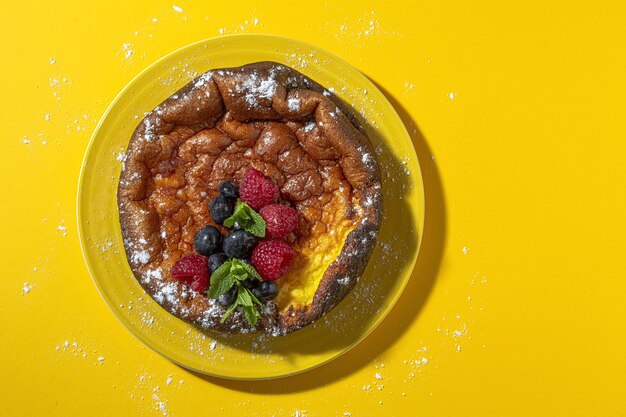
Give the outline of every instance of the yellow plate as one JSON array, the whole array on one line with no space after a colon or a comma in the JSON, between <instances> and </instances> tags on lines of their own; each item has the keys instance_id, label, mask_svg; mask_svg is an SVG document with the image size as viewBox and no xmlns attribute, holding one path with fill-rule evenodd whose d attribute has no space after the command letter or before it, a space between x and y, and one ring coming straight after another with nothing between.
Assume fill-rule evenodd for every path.
<instances>
[{"instance_id":1,"label":"yellow plate","mask_svg":"<svg viewBox=\"0 0 626 417\"><path fill-rule=\"evenodd\" d=\"M343 354L369 334L386 316L405 288L416 260L423 229L424 199L420 168L410 137L393 107L373 83L344 61L314 46L285 38L261 35L238 35L205 40L180 49L164 57L142 72L123 89L106 111L96 128L85 155L80 176L77 203L79 233L84 257L94 281L106 303L127 328L146 345L175 363L201 373L233 379L265 379L291 375L321 365ZM379 240L366 271L357 287L341 304L315 324L284 337L206 334L169 314L146 294L132 275L125 256L116 201L116 192L123 154L134 129L143 115L193 78L209 69L236 66L262 60L271 60L291 66L322 84L355 108L362 117L362 122L378 153L382 171L385 208Z\"/></svg>"}]
</instances>

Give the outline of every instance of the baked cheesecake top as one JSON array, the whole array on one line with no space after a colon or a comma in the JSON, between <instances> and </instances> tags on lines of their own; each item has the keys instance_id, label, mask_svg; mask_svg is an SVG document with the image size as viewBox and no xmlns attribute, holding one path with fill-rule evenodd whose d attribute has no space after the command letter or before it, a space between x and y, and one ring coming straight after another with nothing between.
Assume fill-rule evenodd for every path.
<instances>
[{"instance_id":1,"label":"baked cheesecake top","mask_svg":"<svg viewBox=\"0 0 626 417\"><path fill-rule=\"evenodd\" d=\"M264 331L274 334L284 334L311 323L337 305L352 289L363 272L373 249L381 219L382 197L376 156L350 108L318 84L297 71L278 63L262 62L235 68L212 70L195 79L150 112L137 127L128 146L118 188L119 213L127 256L133 273L145 290L170 313L204 328L237 332ZM292 244L297 255L290 271L278 281L280 291L276 299L263 305L259 323L253 329L237 312L221 323L224 307L174 279L170 273L175 262L193 252L194 234L205 225L214 225L206 203L217 194L217 185L224 180L240 181L248 167L254 167L272 179L280 188L280 200L289 203L298 213L299 221Z\"/></svg>"}]
</instances>

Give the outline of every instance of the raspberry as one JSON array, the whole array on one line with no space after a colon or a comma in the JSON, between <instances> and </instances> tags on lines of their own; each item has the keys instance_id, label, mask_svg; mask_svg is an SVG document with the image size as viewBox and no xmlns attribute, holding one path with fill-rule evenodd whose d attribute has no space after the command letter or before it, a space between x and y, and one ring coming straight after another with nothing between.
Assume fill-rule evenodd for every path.
<instances>
[{"instance_id":1,"label":"raspberry","mask_svg":"<svg viewBox=\"0 0 626 417\"><path fill-rule=\"evenodd\" d=\"M254 168L249 168L246 172L241 182L239 189L239 195L242 200L255 210L259 210L262 207L276 202L279 196L279 191L278 186L262 173Z\"/></svg>"},{"instance_id":2,"label":"raspberry","mask_svg":"<svg viewBox=\"0 0 626 417\"><path fill-rule=\"evenodd\" d=\"M262 208L258 213L262 216L266 223L266 238L273 239L277 239L284 238L295 230L298 224L298 215L295 209L288 206L279 204L271 204Z\"/></svg>"},{"instance_id":3,"label":"raspberry","mask_svg":"<svg viewBox=\"0 0 626 417\"><path fill-rule=\"evenodd\" d=\"M281 240L264 240L257 245L253 251L251 260L258 273L266 280L273 281L277 279L290 269L295 253L289 244Z\"/></svg>"},{"instance_id":4,"label":"raspberry","mask_svg":"<svg viewBox=\"0 0 626 417\"><path fill-rule=\"evenodd\" d=\"M189 255L178 260L173 267L172 272L172 276L180 282L191 286L192 290L200 292L206 290L209 282L209 273L207 261L205 257L197 255Z\"/></svg>"}]
</instances>

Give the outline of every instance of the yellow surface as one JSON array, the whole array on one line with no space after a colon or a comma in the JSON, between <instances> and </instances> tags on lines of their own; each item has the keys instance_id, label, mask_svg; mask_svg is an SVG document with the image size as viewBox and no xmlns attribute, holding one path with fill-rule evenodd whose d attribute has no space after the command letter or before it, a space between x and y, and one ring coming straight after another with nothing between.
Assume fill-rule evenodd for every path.
<instances>
[{"instance_id":1,"label":"yellow surface","mask_svg":"<svg viewBox=\"0 0 626 417\"><path fill-rule=\"evenodd\" d=\"M318 366L345 352L371 332L389 312L407 284L417 257L418 237L423 235L424 199L422 179L410 136L400 118L384 95L365 76L336 57L301 42L274 36L246 34L225 36L192 44L166 56L144 71L125 88L108 109L96 129L85 156L79 185L78 210L79 235L87 263L101 294L119 319L138 337L153 349L182 366L209 375L240 379L264 379L290 375ZM299 331L280 338L268 338L263 335L222 336L214 333L206 334L169 314L147 296L133 276L126 259L118 216L116 193L121 165L121 158L139 118L196 76L210 68L224 68L262 60L270 60L294 65L324 85L345 91L337 92L360 113L368 116L363 125L377 152L382 174L382 189L386 203L376 248L359 284L345 301L318 322ZM335 227L342 239L335 251L322 254L336 259L347 233ZM324 243L317 243L316 252L326 250ZM403 222L394 221L397 216L403 216Z\"/></svg>"},{"instance_id":2,"label":"yellow surface","mask_svg":"<svg viewBox=\"0 0 626 417\"><path fill-rule=\"evenodd\" d=\"M98 5L75 2L18 2L2 5L0 31L3 43L2 80L3 149L0 158L2 188L1 253L4 278L0 282L0 382L3 416L64 415L162 415L160 401L170 416L201 415L317 416L422 415L543 415L618 416L624 414L626 294L624 163L626 129L624 123L626 15L625 2L558 4L530 1L510 5L500 2L338 3L318 3L308 10L291 2L228 3L183 1L176 12L171 2L144 2L108 2ZM164 54L189 43L219 34L221 28L227 33L260 32L299 38L335 53L366 73L386 91L409 127L423 168L427 201L426 233L414 276L394 311L361 345L326 366L292 378L267 382L232 382L197 376L177 367L145 347L118 322L101 299L84 266L77 237L75 207L77 177L88 138L108 104L133 76ZM23 294L25 281L33 287Z\"/></svg>"}]
</instances>

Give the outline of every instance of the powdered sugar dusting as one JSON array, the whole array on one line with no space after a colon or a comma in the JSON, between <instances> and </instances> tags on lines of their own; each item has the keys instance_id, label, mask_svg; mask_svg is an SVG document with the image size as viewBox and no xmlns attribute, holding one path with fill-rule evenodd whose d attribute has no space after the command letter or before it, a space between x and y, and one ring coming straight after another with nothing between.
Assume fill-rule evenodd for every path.
<instances>
[{"instance_id":1,"label":"powdered sugar dusting","mask_svg":"<svg viewBox=\"0 0 626 417\"><path fill-rule=\"evenodd\" d=\"M151 142L155 140L156 139L155 130L155 126L150 119L148 117L143 120L142 124L144 128L144 136L143 136L147 141Z\"/></svg>"},{"instance_id":2,"label":"powdered sugar dusting","mask_svg":"<svg viewBox=\"0 0 626 417\"><path fill-rule=\"evenodd\" d=\"M309 133L317 126L315 122L313 121L309 121L304 127L304 132Z\"/></svg>"},{"instance_id":3,"label":"powdered sugar dusting","mask_svg":"<svg viewBox=\"0 0 626 417\"><path fill-rule=\"evenodd\" d=\"M135 52L134 52L133 48L133 44L129 43L124 43L122 46L122 52L125 58L128 59L132 57Z\"/></svg>"},{"instance_id":4,"label":"powdered sugar dusting","mask_svg":"<svg viewBox=\"0 0 626 417\"><path fill-rule=\"evenodd\" d=\"M148 263L150 260L150 254L145 250L137 250L132 253L131 257L131 261L136 264L144 265Z\"/></svg>"},{"instance_id":5,"label":"powdered sugar dusting","mask_svg":"<svg viewBox=\"0 0 626 417\"><path fill-rule=\"evenodd\" d=\"M23 285L22 289L22 293L25 294L29 294L33 287L33 285L28 283L29 282L25 282Z\"/></svg>"},{"instance_id":6,"label":"powdered sugar dusting","mask_svg":"<svg viewBox=\"0 0 626 417\"><path fill-rule=\"evenodd\" d=\"M290 111L296 111L300 110L300 99L296 98L289 98L288 101L288 107Z\"/></svg>"},{"instance_id":7,"label":"powdered sugar dusting","mask_svg":"<svg viewBox=\"0 0 626 417\"><path fill-rule=\"evenodd\" d=\"M350 276L345 276L343 277L338 279L337 282L341 285L348 285L350 282Z\"/></svg>"},{"instance_id":8,"label":"powdered sugar dusting","mask_svg":"<svg viewBox=\"0 0 626 417\"><path fill-rule=\"evenodd\" d=\"M259 77L258 75L254 74L247 78L238 88L241 93L243 93L246 101L251 107L256 107L260 106L259 99L271 99L274 95L278 86L277 82L272 78Z\"/></svg>"},{"instance_id":9,"label":"powdered sugar dusting","mask_svg":"<svg viewBox=\"0 0 626 417\"><path fill-rule=\"evenodd\" d=\"M145 274L143 278L143 282L145 283L149 283L153 280L162 281L163 277L161 268L158 268L154 270L148 270Z\"/></svg>"}]
</instances>

